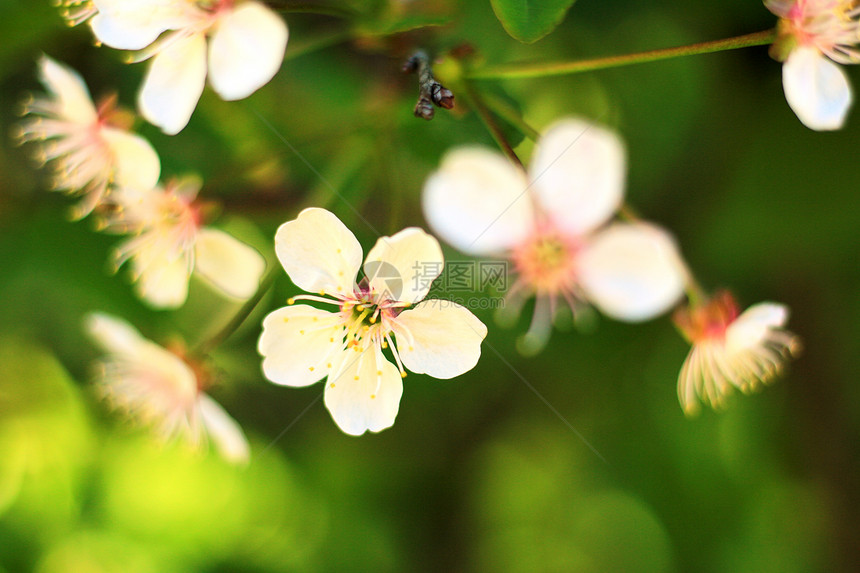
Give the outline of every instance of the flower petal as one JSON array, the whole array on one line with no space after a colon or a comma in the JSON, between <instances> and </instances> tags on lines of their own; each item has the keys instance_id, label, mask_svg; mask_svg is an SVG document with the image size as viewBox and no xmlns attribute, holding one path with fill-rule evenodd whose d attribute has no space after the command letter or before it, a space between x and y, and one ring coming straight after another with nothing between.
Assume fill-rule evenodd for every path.
<instances>
[{"instance_id":1,"label":"flower petal","mask_svg":"<svg viewBox=\"0 0 860 573\"><path fill-rule=\"evenodd\" d=\"M529 172L531 188L538 202L552 221L561 229L572 235L587 234L608 220L615 212L623 199L626 170L626 161L624 145L616 134L604 128L580 119L566 119L552 125L539 140L531 161Z\"/></svg>"},{"instance_id":2,"label":"flower petal","mask_svg":"<svg viewBox=\"0 0 860 573\"><path fill-rule=\"evenodd\" d=\"M257 250L222 231L204 227L198 230L195 246L195 271L217 288L230 296L241 299L250 298L257 290L266 265L265 260Z\"/></svg>"},{"instance_id":3,"label":"flower petal","mask_svg":"<svg viewBox=\"0 0 860 573\"><path fill-rule=\"evenodd\" d=\"M246 97L267 83L280 69L287 43L288 31L286 24L277 14L259 2L252 1L241 4L219 19L210 40L209 53L209 80L216 92L225 100L236 100Z\"/></svg>"},{"instance_id":4,"label":"flower petal","mask_svg":"<svg viewBox=\"0 0 860 573\"><path fill-rule=\"evenodd\" d=\"M487 333L487 327L465 307L449 301L435 299L421 302L413 308L403 311L397 318L394 330L398 352L404 366L412 372L429 375L441 379L448 379L465 373L476 365L481 353L481 343Z\"/></svg>"},{"instance_id":5,"label":"flower petal","mask_svg":"<svg viewBox=\"0 0 860 573\"><path fill-rule=\"evenodd\" d=\"M100 42L117 49L139 50L153 43L164 31L187 26L196 20L206 16L190 2L178 2L174 0L92 0L99 12L89 21L93 32Z\"/></svg>"},{"instance_id":6,"label":"flower petal","mask_svg":"<svg viewBox=\"0 0 860 573\"><path fill-rule=\"evenodd\" d=\"M613 318L626 321L640 321L649 319L669 309L682 295L686 281L686 268L671 236L664 230L654 225L643 223L632 224L618 223L596 234L583 250L579 262L579 279L588 299L604 313Z\"/></svg>"},{"instance_id":7,"label":"flower petal","mask_svg":"<svg viewBox=\"0 0 860 573\"><path fill-rule=\"evenodd\" d=\"M107 353L130 356L134 356L140 353L141 349L151 343L147 340L131 325L125 321L107 314L95 312L87 315L85 319L85 329L92 339Z\"/></svg>"},{"instance_id":8,"label":"flower petal","mask_svg":"<svg viewBox=\"0 0 860 573\"><path fill-rule=\"evenodd\" d=\"M146 260L137 257L131 260L132 272L138 276L135 290L139 296L155 308L176 308L184 304L187 297L190 270L186 257L180 257L172 261L164 260L157 260L150 258Z\"/></svg>"},{"instance_id":9,"label":"flower petal","mask_svg":"<svg viewBox=\"0 0 860 573\"><path fill-rule=\"evenodd\" d=\"M206 40L201 32L172 42L153 58L142 88L138 97L138 104L142 115L153 124L161 128L166 134L173 135L182 130L187 124L195 108L204 88L206 73Z\"/></svg>"},{"instance_id":10,"label":"flower petal","mask_svg":"<svg viewBox=\"0 0 860 573\"><path fill-rule=\"evenodd\" d=\"M47 56L42 56L39 63L40 80L48 91L56 100L59 107L58 116L66 120L83 125L90 125L97 121L97 112L88 89L80 76L70 68L58 62Z\"/></svg>"},{"instance_id":11,"label":"flower petal","mask_svg":"<svg viewBox=\"0 0 860 573\"><path fill-rule=\"evenodd\" d=\"M352 293L362 257L362 249L352 232L333 214L325 209L309 208L302 211L295 220L282 224L276 232L275 241L275 250L279 260L292 281L300 288L308 292L321 292L333 295Z\"/></svg>"},{"instance_id":12,"label":"flower petal","mask_svg":"<svg viewBox=\"0 0 860 573\"><path fill-rule=\"evenodd\" d=\"M501 252L523 241L534 228L534 213L528 193L525 174L500 155L482 148L467 147L454 150L445 156L440 167L425 183L422 200L425 217L434 233L461 251L472 254L489 254Z\"/></svg>"},{"instance_id":13,"label":"flower petal","mask_svg":"<svg viewBox=\"0 0 860 573\"><path fill-rule=\"evenodd\" d=\"M830 60L813 47L799 47L791 51L783 66L783 83L786 100L801 122L811 129L820 131L840 129L843 125L848 111L853 101L852 89L844 72L839 65Z\"/></svg>"},{"instance_id":14,"label":"flower petal","mask_svg":"<svg viewBox=\"0 0 860 573\"><path fill-rule=\"evenodd\" d=\"M733 321L726 330L726 346L731 352L755 347L765 338L772 329L782 329L788 321L788 309L785 305L773 303L760 303L750 307Z\"/></svg>"},{"instance_id":15,"label":"flower petal","mask_svg":"<svg viewBox=\"0 0 860 573\"><path fill-rule=\"evenodd\" d=\"M306 305L296 305L281 308L269 314L263 321L263 331L258 342L258 351L264 358L262 366L266 378L277 384L298 387L310 385L320 380L331 372L332 362L336 362L343 346L343 327L338 314L322 310Z\"/></svg>"},{"instance_id":16,"label":"flower petal","mask_svg":"<svg viewBox=\"0 0 860 573\"><path fill-rule=\"evenodd\" d=\"M443 270L444 260L440 245L436 239L419 228L406 228L390 237L381 237L370 251L364 264L364 271L369 280L371 290L380 293L389 293L384 296L390 300L412 303L419 301L426 296L432 283Z\"/></svg>"},{"instance_id":17,"label":"flower petal","mask_svg":"<svg viewBox=\"0 0 860 573\"><path fill-rule=\"evenodd\" d=\"M197 403L202 422L220 455L229 462L237 464L243 464L248 462L250 454L250 448L244 433L238 423L224 410L222 406L206 394L201 393L198 398Z\"/></svg>"},{"instance_id":18,"label":"flower petal","mask_svg":"<svg viewBox=\"0 0 860 573\"><path fill-rule=\"evenodd\" d=\"M338 375L329 377L326 383L324 402L336 423L345 433L358 436L367 431L378 432L393 425L398 411L403 388L400 374L397 368L382 356L381 352L370 349L361 353L344 352L342 356L343 361L338 369Z\"/></svg>"},{"instance_id":19,"label":"flower petal","mask_svg":"<svg viewBox=\"0 0 860 573\"><path fill-rule=\"evenodd\" d=\"M160 160L154 149L148 141L138 135L114 128L106 127L101 129L101 135L108 145L113 155L114 165L113 184L119 187L127 187L145 190L152 189L157 185L160 175Z\"/></svg>"}]
</instances>

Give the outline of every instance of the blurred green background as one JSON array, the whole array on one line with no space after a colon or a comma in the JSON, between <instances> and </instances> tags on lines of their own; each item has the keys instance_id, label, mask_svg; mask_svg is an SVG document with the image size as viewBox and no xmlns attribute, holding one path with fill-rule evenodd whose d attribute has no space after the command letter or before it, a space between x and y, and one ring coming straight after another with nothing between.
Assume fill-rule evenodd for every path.
<instances>
[{"instance_id":1,"label":"blurred green background","mask_svg":"<svg viewBox=\"0 0 860 573\"><path fill-rule=\"evenodd\" d=\"M356 439L339 432L319 398L322 387L279 388L262 378L255 348L261 318L296 291L284 274L247 323L211 355L222 376L212 393L240 423L252 441L252 463L246 469L158 443L99 403L88 382L97 352L81 332L82 316L96 309L124 317L157 342L179 334L192 345L217 331L237 309L195 282L187 305L176 312L153 312L134 297L125 274L111 275L106 260L117 238L95 233L92 221L68 222L69 198L47 191L49 179L9 137L24 95L41 91L34 64L42 52L79 70L96 97L118 90L120 101L131 108L146 64L125 65L120 52L94 46L88 27L66 28L48 0L0 0L0 414L0 572L97 572L464 571L531 572L680 571L793 572L855 570L860 562L860 438L858 161L860 119L856 110L840 133L815 133L802 126L784 101L779 64L761 47L565 77L475 84L517 104L528 121L540 129L563 115L586 115L616 128L629 144L628 201L645 217L670 227L703 285L732 288L743 306L770 299L792 308L790 328L804 338L805 351L781 381L756 395L731 399L728 411L685 420L675 394L676 377L688 348L666 317L638 326L598 319L588 332L556 332L544 353L530 360L516 356L515 339L528 325L529 307L514 329L497 328L490 312L475 311L491 327L477 368L448 382L410 374L395 427ZM420 187L446 150L460 143L494 144L477 117L462 104L428 122L412 117L417 81L399 71L404 58L417 46L441 54L466 41L490 64L612 55L732 36L771 28L776 21L759 1L698 2L579 0L554 34L527 46L507 36L486 1L354 2L337 4L359 14L355 18L286 13L291 33L286 62L275 80L245 101L224 103L208 88L186 130L172 138L143 123L138 127L161 155L164 176L196 172L204 177L203 195L223 203L222 225L272 258L274 228L310 204L334 210L368 250L377 236L347 205L351 205L384 234L422 223ZM389 35L393 30L423 23L443 24ZM528 159L528 141L516 149ZM466 260L449 248L448 260Z\"/></svg>"}]
</instances>

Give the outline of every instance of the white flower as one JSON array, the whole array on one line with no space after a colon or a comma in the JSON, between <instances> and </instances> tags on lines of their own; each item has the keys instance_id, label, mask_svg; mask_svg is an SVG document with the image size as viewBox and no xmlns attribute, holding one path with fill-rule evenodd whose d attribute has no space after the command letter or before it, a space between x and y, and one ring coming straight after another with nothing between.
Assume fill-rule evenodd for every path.
<instances>
[{"instance_id":1,"label":"white flower","mask_svg":"<svg viewBox=\"0 0 860 573\"><path fill-rule=\"evenodd\" d=\"M160 172L160 161L155 151L145 139L113 124L114 121L124 119L113 108L113 100L108 100L98 110L93 103L86 85L76 72L44 55L39 62L40 79L49 93L45 96L35 97L25 105L25 113L35 116L25 119L17 128L17 138L22 142L39 142L38 157L42 162L51 161L54 173L53 188L84 197L73 211L73 218L83 218L105 199L112 185L127 185L151 188L157 183Z\"/></svg>"},{"instance_id":2,"label":"white flower","mask_svg":"<svg viewBox=\"0 0 860 573\"><path fill-rule=\"evenodd\" d=\"M185 127L202 93L207 75L214 90L226 101L245 98L264 85L277 73L282 62L288 38L287 26L281 18L261 2L225 0L93 0L99 12L90 21L94 34L104 44L118 49L141 50L135 61L153 58L138 99L139 108L145 118L169 134L176 134Z\"/></svg>"},{"instance_id":3,"label":"white flower","mask_svg":"<svg viewBox=\"0 0 860 573\"><path fill-rule=\"evenodd\" d=\"M267 315L258 345L265 377L278 384L300 387L310 385L327 377L324 400L337 425L347 434L360 435L369 430L376 433L392 425L398 412L405 369L443 379L453 378L473 368L480 357L480 345L488 330L467 308L443 300L423 300L444 263L438 242L419 228L407 228L392 236L380 238L363 263L365 277L356 283L362 260L362 249L355 237L335 215L323 209L313 208L303 210L295 220L282 224L275 237L276 252L288 275L299 288L322 295L303 295L291 300L309 300L338 306L334 313L306 305L288 306ZM385 348L390 349L394 364L382 353Z\"/></svg>"},{"instance_id":4,"label":"white flower","mask_svg":"<svg viewBox=\"0 0 860 573\"><path fill-rule=\"evenodd\" d=\"M186 300L190 275L193 271L228 297L247 299L255 293L265 268L265 260L257 250L222 231L203 225L203 213L196 197L202 183L193 176L169 182L166 187L141 190L129 187L119 189L113 194L112 201L116 207L114 216L105 220L107 230L115 232L134 233L133 237L120 244L115 251L116 268L129 261L139 296L156 308L171 308L181 306Z\"/></svg>"},{"instance_id":5,"label":"white flower","mask_svg":"<svg viewBox=\"0 0 860 573\"><path fill-rule=\"evenodd\" d=\"M851 64L860 62L860 20L860 8L854 0L764 0L768 9L781 18L779 26L780 36L770 52L778 59L783 61L783 82L786 99L802 123L813 130L834 130L842 127L853 100L852 89L847 77L838 64Z\"/></svg>"},{"instance_id":6,"label":"white flower","mask_svg":"<svg viewBox=\"0 0 860 573\"><path fill-rule=\"evenodd\" d=\"M605 226L622 202L625 173L625 152L620 139L610 131L576 118L555 123L538 142L528 173L516 168L498 153L478 148L459 148L445 155L440 168L425 183L423 198L424 214L435 233L457 248L469 254L503 256L511 260L518 277L506 298L506 309L517 313L528 296L537 295L534 318L520 350L531 353L540 350L547 342L559 298L574 309L587 300L613 318L630 321L646 320L668 310L681 295L685 282L685 267L669 234L655 225L643 223L616 223Z\"/></svg>"},{"instance_id":7,"label":"white flower","mask_svg":"<svg viewBox=\"0 0 860 573\"><path fill-rule=\"evenodd\" d=\"M678 378L678 394L681 406L688 415L697 413L699 406L697 398L716 409L724 406L726 396L734 389L749 393L772 381L780 372L785 362L799 353L801 346L798 337L784 329L788 318L788 310L784 305L772 303L758 303L741 314L733 297L727 292L721 292L703 304L679 310L675 316L675 323L692 345Z\"/></svg>"},{"instance_id":8,"label":"white flower","mask_svg":"<svg viewBox=\"0 0 860 573\"><path fill-rule=\"evenodd\" d=\"M208 381L176 354L142 337L139 332L123 320L102 313L91 313L86 320L86 331L107 355L98 362L99 368L96 382L99 390L116 409L124 411L128 416L141 423L152 426L164 441L180 437L196 448L211 439L219 453L227 460L235 463L246 462L249 456L248 443L239 425L202 389Z\"/></svg>"}]
</instances>

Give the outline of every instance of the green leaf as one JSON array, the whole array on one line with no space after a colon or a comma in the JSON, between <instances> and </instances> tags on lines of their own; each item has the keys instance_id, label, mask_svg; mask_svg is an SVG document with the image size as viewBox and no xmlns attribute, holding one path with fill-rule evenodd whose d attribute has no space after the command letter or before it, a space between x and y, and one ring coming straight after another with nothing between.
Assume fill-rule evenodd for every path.
<instances>
[{"instance_id":1,"label":"green leaf","mask_svg":"<svg viewBox=\"0 0 860 573\"><path fill-rule=\"evenodd\" d=\"M559 25L568 10L575 0L491 0L492 7L496 15L509 35L518 40L525 43L532 43L547 35Z\"/></svg>"}]
</instances>

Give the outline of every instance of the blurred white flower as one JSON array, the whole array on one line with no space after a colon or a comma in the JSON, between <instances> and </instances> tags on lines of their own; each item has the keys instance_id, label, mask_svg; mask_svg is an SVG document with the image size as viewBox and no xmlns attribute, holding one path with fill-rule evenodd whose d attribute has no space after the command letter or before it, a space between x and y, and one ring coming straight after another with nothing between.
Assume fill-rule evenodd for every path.
<instances>
[{"instance_id":1,"label":"blurred white flower","mask_svg":"<svg viewBox=\"0 0 860 573\"><path fill-rule=\"evenodd\" d=\"M848 78L838 64L852 64L860 62L860 19L860 7L855 0L765 0L765 6L779 18L779 36L770 53L777 59L783 62L783 81L785 96L790 106L804 125L815 130L834 130L842 127L853 100L852 90Z\"/></svg>"},{"instance_id":2,"label":"blurred white flower","mask_svg":"<svg viewBox=\"0 0 860 573\"><path fill-rule=\"evenodd\" d=\"M432 174L424 186L423 205L426 218L435 233L460 250L469 254L502 256L511 260L518 278L506 296L506 311L516 316L527 298L537 296L534 316L528 332L522 340L521 351L534 354L546 345L559 300L566 302L573 311L587 300L606 314L619 320L638 321L649 319L669 309L679 298L686 282L685 266L669 233L654 225L643 223L607 223L622 203L626 165L624 148L618 137L608 130L579 119L565 119L551 126L538 142L527 174L510 163L501 154L479 148L460 148L446 154L438 171Z\"/></svg>"},{"instance_id":3,"label":"blurred white flower","mask_svg":"<svg viewBox=\"0 0 860 573\"><path fill-rule=\"evenodd\" d=\"M107 100L97 109L84 82L76 72L44 55L39 62L40 79L49 95L34 97L26 103L24 112L30 116L17 125L15 136L21 142L38 142L37 158L43 162L51 162L54 174L52 188L83 197L71 214L76 219L84 217L105 199L112 186L125 185L148 188L156 184L160 174L160 161L152 146L143 138L128 131L124 126L131 123L123 113L114 109L114 99Z\"/></svg>"},{"instance_id":4,"label":"blurred white flower","mask_svg":"<svg viewBox=\"0 0 860 573\"><path fill-rule=\"evenodd\" d=\"M419 228L407 228L392 236L380 238L363 263L364 278L357 282L363 250L355 237L335 215L323 209L313 208L303 210L295 220L282 224L276 235L276 252L289 277L301 289L321 295L301 295L289 301L307 300L336 305L333 313L306 305L287 306L266 316L258 346L266 378L278 384L300 387L310 385L327 377L324 400L337 425L347 434L360 435L367 431L378 432L392 425L398 412L405 369L443 379L453 378L473 368L480 357L480 345L488 330L467 308L442 300L424 300L433 279L441 272L444 262L438 242ZM390 349L394 364L382 353L385 348Z\"/></svg>"},{"instance_id":5,"label":"blurred white flower","mask_svg":"<svg viewBox=\"0 0 860 573\"><path fill-rule=\"evenodd\" d=\"M726 397L734 389L749 393L772 381L781 371L784 364L800 352L801 346L799 338L785 329L788 318L788 310L784 305L772 303L759 303L739 314L738 306L730 293L722 292L700 305L679 309L674 318L676 325L691 343L692 347L682 367L678 381L678 394L681 406L687 415L698 413L700 400L716 409L724 407Z\"/></svg>"},{"instance_id":6,"label":"blurred white flower","mask_svg":"<svg viewBox=\"0 0 860 573\"><path fill-rule=\"evenodd\" d=\"M138 331L121 319L101 313L91 313L86 320L86 330L90 337L107 355L99 360L96 383L100 392L113 406L138 422L153 427L162 440L183 439L194 447L201 447L210 438L221 456L233 463L246 463L249 456L249 446L240 426L225 412L223 408L203 391L208 382L202 370L194 368L176 354L142 337Z\"/></svg>"},{"instance_id":7,"label":"blurred white flower","mask_svg":"<svg viewBox=\"0 0 860 573\"><path fill-rule=\"evenodd\" d=\"M202 93L207 75L212 86L222 99L233 100L245 98L267 83L280 68L288 40L288 29L283 20L263 3L252 0L93 0L99 12L89 20L94 33L103 44L119 49L139 51L134 61L153 58L138 98L141 115L168 134L176 134L185 127Z\"/></svg>"},{"instance_id":8,"label":"blurred white flower","mask_svg":"<svg viewBox=\"0 0 860 573\"><path fill-rule=\"evenodd\" d=\"M116 267L129 262L139 296L156 308L174 308L182 305L186 301L190 276L193 271L225 295L239 299L247 299L256 292L265 267L265 260L257 250L222 231L203 225L203 206L195 199L202 183L195 176L169 181L165 188L157 187L145 190L129 187L117 188L111 199L116 209L104 219L106 231L135 234L120 244L115 251Z\"/></svg>"}]
</instances>

